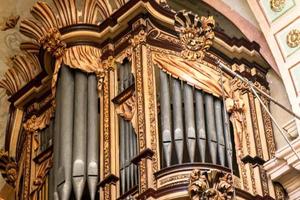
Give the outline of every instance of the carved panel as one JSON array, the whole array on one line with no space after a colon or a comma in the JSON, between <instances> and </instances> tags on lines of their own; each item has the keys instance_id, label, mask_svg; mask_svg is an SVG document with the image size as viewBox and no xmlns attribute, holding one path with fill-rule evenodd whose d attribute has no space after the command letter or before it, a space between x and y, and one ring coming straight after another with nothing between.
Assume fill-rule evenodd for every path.
<instances>
[{"instance_id":1,"label":"carved panel","mask_svg":"<svg viewBox=\"0 0 300 200\"><path fill-rule=\"evenodd\" d=\"M190 178L190 182L188 188L189 193L190 197L191 200L211 199L218 200L225 200L232 199L234 191L232 175L218 170L202 171L196 169L191 173Z\"/></svg>"}]
</instances>

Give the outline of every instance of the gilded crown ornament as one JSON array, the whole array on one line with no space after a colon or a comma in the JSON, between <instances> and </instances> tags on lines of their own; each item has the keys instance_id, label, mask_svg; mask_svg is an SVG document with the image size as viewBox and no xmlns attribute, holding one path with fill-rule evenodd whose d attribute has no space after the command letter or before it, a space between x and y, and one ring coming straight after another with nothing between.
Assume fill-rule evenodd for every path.
<instances>
[{"instance_id":1,"label":"gilded crown ornament","mask_svg":"<svg viewBox=\"0 0 300 200\"><path fill-rule=\"evenodd\" d=\"M219 170L200 171L199 169L194 169L190 175L190 182L188 188L189 193L190 197L191 200L229 200L233 199L233 181L232 176L230 173L226 173Z\"/></svg>"},{"instance_id":2,"label":"gilded crown ornament","mask_svg":"<svg viewBox=\"0 0 300 200\"><path fill-rule=\"evenodd\" d=\"M285 5L285 0L270 0L270 5L271 9L275 12L279 12L282 11Z\"/></svg>"},{"instance_id":3,"label":"gilded crown ornament","mask_svg":"<svg viewBox=\"0 0 300 200\"><path fill-rule=\"evenodd\" d=\"M291 48L295 48L299 46L300 44L300 30L296 29L291 30L288 34L286 40L288 41L286 41L288 46Z\"/></svg>"},{"instance_id":4,"label":"gilded crown ornament","mask_svg":"<svg viewBox=\"0 0 300 200\"><path fill-rule=\"evenodd\" d=\"M175 16L175 29L179 34L180 39L184 49L181 53L183 57L190 60L203 59L206 52L212 44L215 35L213 31L215 25L215 21L211 15L207 18L202 16L201 18L196 14L184 10L179 12Z\"/></svg>"}]
</instances>

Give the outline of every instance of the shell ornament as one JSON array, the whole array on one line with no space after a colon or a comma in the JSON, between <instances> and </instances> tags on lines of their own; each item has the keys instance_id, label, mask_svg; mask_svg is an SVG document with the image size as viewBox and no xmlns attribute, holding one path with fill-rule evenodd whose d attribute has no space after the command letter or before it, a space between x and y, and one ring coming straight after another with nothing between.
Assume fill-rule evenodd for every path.
<instances>
[{"instance_id":1,"label":"shell ornament","mask_svg":"<svg viewBox=\"0 0 300 200\"><path fill-rule=\"evenodd\" d=\"M175 29L179 34L180 39L183 46L182 56L187 59L192 60L200 59L201 61L204 57L205 53L209 48L212 44L215 35L214 34L213 30L215 26L215 21L211 15L207 18L202 16L201 18L196 14L183 10L176 13L175 18Z\"/></svg>"}]
</instances>

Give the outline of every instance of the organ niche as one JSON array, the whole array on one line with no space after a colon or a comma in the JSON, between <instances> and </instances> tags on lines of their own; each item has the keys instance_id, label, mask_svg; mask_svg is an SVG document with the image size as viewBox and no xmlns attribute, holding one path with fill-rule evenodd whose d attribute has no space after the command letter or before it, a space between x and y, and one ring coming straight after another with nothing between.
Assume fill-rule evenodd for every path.
<instances>
[{"instance_id":1,"label":"organ niche","mask_svg":"<svg viewBox=\"0 0 300 200\"><path fill-rule=\"evenodd\" d=\"M33 19L23 19L20 26L20 32L31 39L21 44L22 56L16 56L12 66L1 81L0 86L6 90L11 103L4 150L0 157L1 174L14 190L16 199L66 200L73 199L101 199L105 200L126 199L274 199L276 190L262 166L264 162L275 156L275 146L271 121L259 103L258 99L250 92L248 86L219 67L220 63L252 81L256 87L268 93L266 78L269 66L259 53L259 47L245 39L232 39L224 32L216 30L214 16L200 16L188 11L175 11L165 1L143 0L121 1L109 1L87 0L79 4L73 0L53 0L53 5L38 1L32 8ZM263 99L265 104L269 105L268 99Z\"/></svg>"}]
</instances>

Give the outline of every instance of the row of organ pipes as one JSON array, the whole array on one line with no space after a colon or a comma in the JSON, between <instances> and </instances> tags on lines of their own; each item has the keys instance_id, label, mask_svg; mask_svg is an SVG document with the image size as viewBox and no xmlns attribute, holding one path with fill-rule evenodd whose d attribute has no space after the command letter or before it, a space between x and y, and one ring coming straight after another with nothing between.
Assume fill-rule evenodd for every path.
<instances>
[{"instance_id":1,"label":"row of organ pipes","mask_svg":"<svg viewBox=\"0 0 300 200\"><path fill-rule=\"evenodd\" d=\"M191 86L185 82L174 78L161 70L160 69L159 75L160 87L160 107L161 129L162 148L165 167L168 167L175 164L182 164L184 161L192 163L196 162L217 164L232 168L232 142L228 126L229 125L228 116L224 110L222 100ZM186 161L185 147L188 155L189 161ZM200 159L196 160L195 154L200 155ZM199 153L197 151L196 145L198 145ZM176 154L176 161L174 158L173 154Z\"/></svg>"},{"instance_id":2,"label":"row of organ pipes","mask_svg":"<svg viewBox=\"0 0 300 200\"><path fill-rule=\"evenodd\" d=\"M62 66L57 86L55 119L50 124L41 134L42 151L52 144L52 135L54 135L54 166L49 175L49 199L67 200L73 197L81 199L88 195L88 199L96 199L97 184L99 180L99 114L96 76L92 74L88 74ZM162 146L163 167L168 167L172 165L187 162L192 163L196 162L217 164L232 168L232 151L233 146L229 128L229 118L223 107L222 100L191 86L185 82L172 77L159 69L159 85L160 93L159 97L160 105L160 127ZM138 184L138 167L130 161L138 154L138 147L137 136L130 121L119 116L120 169L120 195L124 194L135 188ZM131 71L131 63L126 61L118 67L118 92L120 93L134 84L134 77Z\"/></svg>"},{"instance_id":3,"label":"row of organ pipes","mask_svg":"<svg viewBox=\"0 0 300 200\"><path fill-rule=\"evenodd\" d=\"M138 167L130 161L138 154L137 136L130 121L128 121L121 117L119 117L119 128L120 150L120 195L124 194L137 186L138 182ZM119 80L119 88L118 92L120 93L134 84L134 78L131 72L131 63L125 60L123 64L119 65L118 70L119 76L118 74Z\"/></svg>"},{"instance_id":4,"label":"row of organ pipes","mask_svg":"<svg viewBox=\"0 0 300 200\"><path fill-rule=\"evenodd\" d=\"M50 192L50 199L69 200L72 196L76 199L89 199L93 200L96 198L97 184L99 180L99 131L98 97L96 76L93 74L87 74L80 71L71 69L66 66L62 66L60 72L57 86L55 122L54 127L55 132L54 137L54 165L53 169L54 179L54 183L53 192ZM88 188L88 194L83 195L86 187Z\"/></svg>"}]
</instances>

